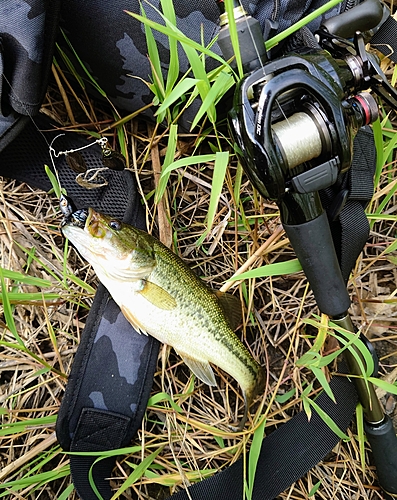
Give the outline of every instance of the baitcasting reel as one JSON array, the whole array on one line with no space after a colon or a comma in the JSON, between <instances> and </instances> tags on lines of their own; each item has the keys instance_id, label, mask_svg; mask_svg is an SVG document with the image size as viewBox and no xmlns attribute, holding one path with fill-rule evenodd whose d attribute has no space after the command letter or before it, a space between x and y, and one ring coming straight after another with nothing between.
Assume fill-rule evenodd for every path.
<instances>
[{"instance_id":1,"label":"baitcasting reel","mask_svg":"<svg viewBox=\"0 0 397 500\"><path fill-rule=\"evenodd\" d=\"M280 208L283 223L289 224L293 213L293 223L303 223L320 215L321 206L314 193L335 183L339 173L344 173L350 168L353 151L353 141L358 129L375 121L378 116L378 105L374 97L366 90L371 89L392 106L397 108L397 94L387 81L373 56L366 52L363 35L356 32L353 43L322 30L317 33L319 48L305 48L269 62L264 62L263 52L256 60L257 68L242 80L236 90L231 114L231 121L245 171L254 185L264 197L275 200ZM263 40L251 40L258 47L263 46ZM248 66L254 66L251 59ZM225 45L221 39L221 49Z\"/></svg>"}]
</instances>

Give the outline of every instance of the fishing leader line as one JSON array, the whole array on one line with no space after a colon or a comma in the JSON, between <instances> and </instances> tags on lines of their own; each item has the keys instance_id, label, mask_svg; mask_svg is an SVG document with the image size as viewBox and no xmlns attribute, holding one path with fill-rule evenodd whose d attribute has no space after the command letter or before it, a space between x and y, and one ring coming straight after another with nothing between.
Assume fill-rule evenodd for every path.
<instances>
[{"instance_id":1,"label":"fishing leader line","mask_svg":"<svg viewBox=\"0 0 397 500\"><path fill-rule=\"evenodd\" d=\"M244 29L247 29L250 41L257 59L258 65L257 69L262 71L263 75L266 76L265 67L263 60L263 50L259 49L259 44L263 43L265 46L265 40L263 37L263 33L259 41L258 36L254 36L249 20L250 17L244 7L241 0L233 0L232 2L234 6L233 11L233 17L236 22L238 19L244 20ZM289 125L289 119L280 103L278 98L276 98L274 103L283 117L285 122ZM278 3L276 0L275 5L275 9L270 19L274 20L277 15L278 9ZM220 24L230 24L227 16L223 22L222 17L225 14L221 14L221 19ZM273 75L267 75L270 80ZM225 0L221 0L221 3L225 4Z\"/></svg>"}]
</instances>

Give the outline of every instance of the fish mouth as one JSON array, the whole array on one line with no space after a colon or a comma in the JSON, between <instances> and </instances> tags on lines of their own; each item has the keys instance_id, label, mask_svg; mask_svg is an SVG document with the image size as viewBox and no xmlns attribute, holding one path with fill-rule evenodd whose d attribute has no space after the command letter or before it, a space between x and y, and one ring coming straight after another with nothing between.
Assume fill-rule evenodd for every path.
<instances>
[{"instance_id":1,"label":"fish mouth","mask_svg":"<svg viewBox=\"0 0 397 500\"><path fill-rule=\"evenodd\" d=\"M88 208L84 208L76 211L65 217L62 222L61 227L65 227L67 225L80 228L80 229L84 229L88 225L90 220L92 216L92 209Z\"/></svg>"}]
</instances>

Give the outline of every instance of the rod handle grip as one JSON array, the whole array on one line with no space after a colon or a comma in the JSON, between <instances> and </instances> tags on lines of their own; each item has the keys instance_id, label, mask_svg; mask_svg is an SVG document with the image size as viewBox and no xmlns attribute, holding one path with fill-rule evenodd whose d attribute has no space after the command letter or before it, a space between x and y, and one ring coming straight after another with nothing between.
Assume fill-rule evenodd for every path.
<instances>
[{"instance_id":1,"label":"rod handle grip","mask_svg":"<svg viewBox=\"0 0 397 500\"><path fill-rule=\"evenodd\" d=\"M346 313L350 306L350 299L346 289L346 285L342 276L333 241L327 217L325 211L321 215L312 220L299 224L294 225L288 224L283 224L284 229L301 264L315 296L320 311L331 317L337 317Z\"/></svg>"},{"instance_id":2,"label":"rod handle grip","mask_svg":"<svg viewBox=\"0 0 397 500\"><path fill-rule=\"evenodd\" d=\"M380 486L389 495L388 498L397 498L397 438L392 421L386 414L384 420L379 424L373 424L365 422L364 426L367 438L371 446L373 459L377 470L377 474Z\"/></svg>"}]
</instances>

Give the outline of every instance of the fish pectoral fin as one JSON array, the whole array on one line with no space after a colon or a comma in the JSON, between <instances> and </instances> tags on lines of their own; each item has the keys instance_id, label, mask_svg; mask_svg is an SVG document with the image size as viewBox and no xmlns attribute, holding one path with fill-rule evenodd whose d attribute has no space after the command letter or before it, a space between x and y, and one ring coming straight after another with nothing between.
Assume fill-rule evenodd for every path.
<instances>
[{"instance_id":1,"label":"fish pectoral fin","mask_svg":"<svg viewBox=\"0 0 397 500\"><path fill-rule=\"evenodd\" d=\"M142 280L143 287L138 291L142 296L152 304L160 309L167 310L171 310L175 308L177 304L174 298L165 290L159 286L151 282L146 280Z\"/></svg>"},{"instance_id":2,"label":"fish pectoral fin","mask_svg":"<svg viewBox=\"0 0 397 500\"><path fill-rule=\"evenodd\" d=\"M122 305L120 309L123 314L128 321L138 333L147 335L147 332L146 332L144 327L140 324L136 317L124 306Z\"/></svg>"},{"instance_id":3,"label":"fish pectoral fin","mask_svg":"<svg viewBox=\"0 0 397 500\"><path fill-rule=\"evenodd\" d=\"M241 302L236 296L229 293L222 292L214 290L212 291L216 296L218 300L220 306L224 313L225 317L233 331L241 324L242 320L242 309Z\"/></svg>"},{"instance_id":4,"label":"fish pectoral fin","mask_svg":"<svg viewBox=\"0 0 397 500\"><path fill-rule=\"evenodd\" d=\"M215 386L217 385L214 373L208 361L201 361L194 358L188 355L178 352L178 353L185 363L196 376L198 378L203 382L210 386Z\"/></svg>"}]
</instances>

